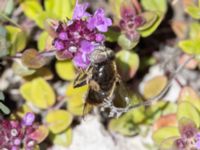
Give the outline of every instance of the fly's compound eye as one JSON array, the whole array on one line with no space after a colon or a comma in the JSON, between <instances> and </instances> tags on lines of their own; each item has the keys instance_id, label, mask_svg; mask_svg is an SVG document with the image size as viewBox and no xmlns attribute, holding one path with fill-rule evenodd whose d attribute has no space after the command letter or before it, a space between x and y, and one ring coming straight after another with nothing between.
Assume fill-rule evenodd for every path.
<instances>
[{"instance_id":1,"label":"fly's compound eye","mask_svg":"<svg viewBox=\"0 0 200 150\"><path fill-rule=\"evenodd\" d=\"M115 57L115 55L113 51L112 50L105 47L104 47L100 46L102 47L97 47L92 53L90 57L90 59L91 63L96 64L102 63L106 61L113 60Z\"/></svg>"},{"instance_id":2,"label":"fly's compound eye","mask_svg":"<svg viewBox=\"0 0 200 150\"><path fill-rule=\"evenodd\" d=\"M106 53L98 50L96 50L91 54L90 59L91 63L96 64L97 64L107 61L108 57L107 57Z\"/></svg>"}]
</instances>

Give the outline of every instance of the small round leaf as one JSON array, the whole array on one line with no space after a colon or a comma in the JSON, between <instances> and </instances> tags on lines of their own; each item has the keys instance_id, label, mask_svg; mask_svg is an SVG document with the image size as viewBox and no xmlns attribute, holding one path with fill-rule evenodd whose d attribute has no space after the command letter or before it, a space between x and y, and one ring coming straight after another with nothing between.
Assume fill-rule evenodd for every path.
<instances>
[{"instance_id":1,"label":"small round leaf","mask_svg":"<svg viewBox=\"0 0 200 150\"><path fill-rule=\"evenodd\" d=\"M61 133L57 134L55 134L50 137L54 144L56 145L60 145L66 147L70 145L72 141L72 130L73 129L69 128L67 130Z\"/></svg>"},{"instance_id":2,"label":"small round leaf","mask_svg":"<svg viewBox=\"0 0 200 150\"><path fill-rule=\"evenodd\" d=\"M53 132L55 134L59 133L63 131L69 127L72 121L72 116L68 111L62 110L55 110L48 112L48 113L46 117L46 121L51 132Z\"/></svg>"},{"instance_id":3,"label":"small round leaf","mask_svg":"<svg viewBox=\"0 0 200 150\"><path fill-rule=\"evenodd\" d=\"M144 97L147 99L151 98L158 95L165 87L167 83L167 78L164 76L158 76L156 77L155 77L152 79L146 82L144 88Z\"/></svg>"},{"instance_id":4,"label":"small round leaf","mask_svg":"<svg viewBox=\"0 0 200 150\"><path fill-rule=\"evenodd\" d=\"M135 74L138 69L139 65L139 58L137 54L131 51L121 50L123 51L118 52L116 55L116 61L119 71L120 74L123 80L126 81L132 78Z\"/></svg>"},{"instance_id":5,"label":"small round leaf","mask_svg":"<svg viewBox=\"0 0 200 150\"><path fill-rule=\"evenodd\" d=\"M28 67L31 68L36 69L40 68L46 64L47 60L47 59L40 54L39 54L37 50L33 49L28 49L24 51L22 55L22 63Z\"/></svg>"},{"instance_id":6,"label":"small round leaf","mask_svg":"<svg viewBox=\"0 0 200 150\"><path fill-rule=\"evenodd\" d=\"M45 140L49 133L49 131L47 127L43 125L40 125L36 130L29 135L29 137L35 140L36 141L38 142L36 143L40 143Z\"/></svg>"},{"instance_id":7,"label":"small round leaf","mask_svg":"<svg viewBox=\"0 0 200 150\"><path fill-rule=\"evenodd\" d=\"M181 102L178 104L177 119L180 120L182 118L187 118L192 120L190 121L193 121L196 125L198 128L200 125L200 119L199 114L197 110L191 103L185 102Z\"/></svg>"},{"instance_id":8,"label":"small round leaf","mask_svg":"<svg viewBox=\"0 0 200 150\"><path fill-rule=\"evenodd\" d=\"M76 75L74 66L71 61L67 60L65 61L57 61L56 64L55 68L56 66L56 71L59 76L60 77L65 80L72 80L74 79Z\"/></svg>"},{"instance_id":9,"label":"small round leaf","mask_svg":"<svg viewBox=\"0 0 200 150\"><path fill-rule=\"evenodd\" d=\"M53 104L54 106L55 100L55 95L54 91L50 85L49 85L47 81L46 81L42 78L37 78L33 80L31 84L32 84L31 87L31 91L32 103L36 106L40 108L45 109L52 106Z\"/></svg>"},{"instance_id":10,"label":"small round leaf","mask_svg":"<svg viewBox=\"0 0 200 150\"><path fill-rule=\"evenodd\" d=\"M153 133L153 140L159 145L166 139L172 137L176 137L180 135L178 128L176 127L168 126L170 127L164 127L157 130Z\"/></svg>"}]
</instances>

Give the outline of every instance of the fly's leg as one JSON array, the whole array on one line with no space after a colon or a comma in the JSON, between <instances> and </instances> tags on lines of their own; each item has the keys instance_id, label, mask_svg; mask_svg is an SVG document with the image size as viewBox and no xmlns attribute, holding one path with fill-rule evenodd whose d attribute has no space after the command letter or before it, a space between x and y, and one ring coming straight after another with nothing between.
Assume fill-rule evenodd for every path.
<instances>
[{"instance_id":1,"label":"fly's leg","mask_svg":"<svg viewBox=\"0 0 200 150\"><path fill-rule=\"evenodd\" d=\"M80 69L80 72L75 79L73 85L74 88L80 87L84 85L88 84L89 81L91 77L90 72L92 68L90 67L92 66L88 66L88 68L86 70Z\"/></svg>"}]
</instances>

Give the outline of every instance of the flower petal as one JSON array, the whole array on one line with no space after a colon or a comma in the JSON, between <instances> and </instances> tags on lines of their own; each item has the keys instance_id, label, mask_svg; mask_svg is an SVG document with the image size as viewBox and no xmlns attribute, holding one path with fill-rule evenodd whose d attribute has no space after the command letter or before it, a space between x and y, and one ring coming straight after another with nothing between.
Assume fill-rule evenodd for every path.
<instances>
[{"instance_id":1,"label":"flower petal","mask_svg":"<svg viewBox=\"0 0 200 150\"><path fill-rule=\"evenodd\" d=\"M90 14L86 12L86 10L89 6L89 3L78 4L78 0L76 2L76 4L74 10L73 16L72 19L81 19L81 18L90 16Z\"/></svg>"},{"instance_id":2,"label":"flower petal","mask_svg":"<svg viewBox=\"0 0 200 150\"><path fill-rule=\"evenodd\" d=\"M23 125L28 126L32 125L35 119L35 117L34 113L28 112L25 116L22 121Z\"/></svg>"},{"instance_id":3,"label":"flower petal","mask_svg":"<svg viewBox=\"0 0 200 150\"><path fill-rule=\"evenodd\" d=\"M92 45L92 43L86 40L82 40L84 41L81 41L81 46L80 51L84 53L91 53L94 49L94 45Z\"/></svg>"},{"instance_id":4,"label":"flower petal","mask_svg":"<svg viewBox=\"0 0 200 150\"><path fill-rule=\"evenodd\" d=\"M88 58L86 57L87 56L82 53L77 53L73 59L73 61L76 67L79 67L83 69L86 69L90 62Z\"/></svg>"},{"instance_id":5,"label":"flower petal","mask_svg":"<svg viewBox=\"0 0 200 150\"><path fill-rule=\"evenodd\" d=\"M107 32L108 28L108 26L111 26L112 24L112 22L110 18L105 17L105 14L103 9L102 8L98 9L95 13L94 16L88 19L88 26L87 24L88 29L93 30L95 27L99 30L97 31L103 32Z\"/></svg>"}]
</instances>

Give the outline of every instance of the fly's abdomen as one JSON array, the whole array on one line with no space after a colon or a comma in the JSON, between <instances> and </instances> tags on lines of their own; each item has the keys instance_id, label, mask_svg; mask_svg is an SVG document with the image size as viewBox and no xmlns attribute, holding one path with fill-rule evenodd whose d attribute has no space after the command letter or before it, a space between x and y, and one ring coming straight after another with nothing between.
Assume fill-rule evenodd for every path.
<instances>
[{"instance_id":1,"label":"fly's abdomen","mask_svg":"<svg viewBox=\"0 0 200 150\"><path fill-rule=\"evenodd\" d=\"M99 85L100 85L100 89L104 91L106 91L110 90L115 79L115 70L113 68L112 63L108 63L108 64L102 66L98 68L98 72L96 80Z\"/></svg>"},{"instance_id":2,"label":"fly's abdomen","mask_svg":"<svg viewBox=\"0 0 200 150\"><path fill-rule=\"evenodd\" d=\"M102 103L104 99L104 95L103 97L102 94L98 92L91 89L88 91L88 93L86 98L86 102L93 105L97 105Z\"/></svg>"}]
</instances>

